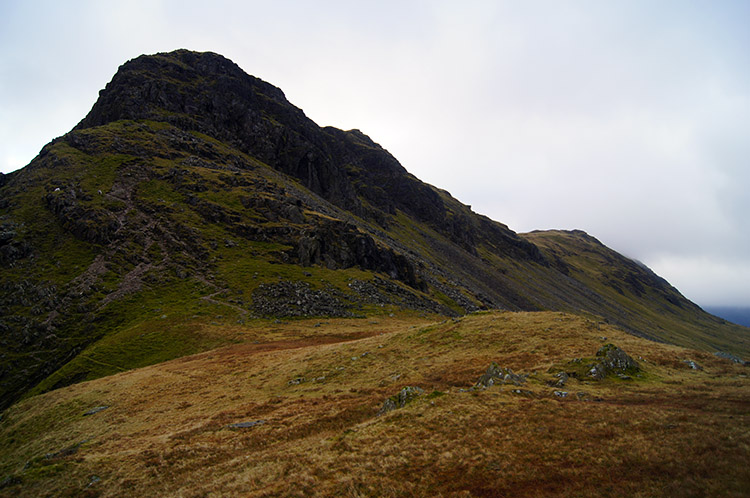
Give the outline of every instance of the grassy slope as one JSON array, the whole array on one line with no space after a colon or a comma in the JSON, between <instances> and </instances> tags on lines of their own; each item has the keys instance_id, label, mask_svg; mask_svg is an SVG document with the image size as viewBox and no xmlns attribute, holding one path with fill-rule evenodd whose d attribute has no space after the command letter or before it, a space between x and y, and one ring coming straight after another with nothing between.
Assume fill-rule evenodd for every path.
<instances>
[{"instance_id":1,"label":"grassy slope","mask_svg":"<svg viewBox=\"0 0 750 498\"><path fill-rule=\"evenodd\" d=\"M221 313L197 298L209 292L198 282L177 282L166 273L153 272L150 283L126 295L126 299L102 305L101 300L121 286L127 274L134 269L137 256L144 248L134 241L129 241L107 254L105 271L96 278L93 288L81 292L79 307L86 311L97 310L98 316L94 322L70 304L72 312L57 335L70 344L69 348L84 346L105 335L104 342L88 349L64 368L45 380L34 392L42 392L59 383L96 377L214 347L223 342L215 336L195 334L203 328L192 326L187 334L185 330L185 316ZM123 128L133 127L134 123L114 123L106 127L84 133L95 141L98 152L83 152L61 141L49 146L45 155L56 158L52 161L38 160L19 173L14 186L21 187L11 198L11 204L2 214L20 225L20 237L34 247L34 258L19 261L15 267L3 269L2 282L22 281L56 286L62 295L77 288L80 277L98 262L95 256L106 251L102 244L83 240L71 234L44 205L44 196L50 193L57 195L70 186L77 186L79 204L89 212L122 210L125 204L109 194L117 177L121 176L132 156L112 154L108 149L115 138L123 135ZM134 141L147 141L161 125L153 124L154 129L140 125L137 131L127 130L127 136ZM33 306L15 305L6 311L15 316L34 316ZM10 347L3 361L16 362L24 352L15 352ZM155 264L163 259L155 243L151 248ZM158 140L152 140L155 149L161 145ZM170 319L158 319L169 311ZM32 351L33 356L46 352Z\"/></svg>"},{"instance_id":2,"label":"grassy slope","mask_svg":"<svg viewBox=\"0 0 750 498\"><path fill-rule=\"evenodd\" d=\"M685 298L673 287L650 271L604 246L582 232L572 232L549 230L529 233L522 235L538 246L550 257L559 259L568 266L570 276L606 299L612 321L643 332L659 340L688 347L712 351L727 351L743 356L750 355L750 329L730 323L704 312L696 305Z\"/></svg>"},{"instance_id":3,"label":"grassy slope","mask_svg":"<svg viewBox=\"0 0 750 498\"><path fill-rule=\"evenodd\" d=\"M400 213L388 233L404 245L417 248L424 257L438 267L447 268L480 294L490 295L509 309L544 310L553 309L602 317L636 334L656 340L709 351L728 351L743 357L750 356L750 330L730 323L706 313L649 270L608 248L583 232L549 231L532 232L521 236L538 246L548 258L549 267L532 261L520 262L487 245L479 245L476 256L463 252L443 236ZM469 217L470 210L444 194L444 200L453 212Z\"/></svg>"},{"instance_id":4,"label":"grassy slope","mask_svg":"<svg viewBox=\"0 0 750 498\"><path fill-rule=\"evenodd\" d=\"M259 323L229 328L225 333L241 338L243 343L76 385L22 401L5 413L0 426L0 476L7 476L1 496L543 496L744 496L750 487L750 386L745 368L706 353L645 341L604 323L561 313L503 313L482 313L431 324L413 315L373 320L332 320L315 327L313 322ZM638 360L645 372L635 380L569 381L567 399L556 398L546 383L560 367L575 358L593 356L605 336ZM529 376L524 397L512 393L513 386L495 386L486 390L467 391L492 361ZM426 394L402 409L376 417L383 400L407 384L423 387ZM266 423L247 429L230 429L228 423L262 420ZM81 414L100 404L110 408L89 417ZM705 370L691 370L683 360L696 360ZM577 401L575 392L586 392L590 401Z\"/></svg>"}]
</instances>

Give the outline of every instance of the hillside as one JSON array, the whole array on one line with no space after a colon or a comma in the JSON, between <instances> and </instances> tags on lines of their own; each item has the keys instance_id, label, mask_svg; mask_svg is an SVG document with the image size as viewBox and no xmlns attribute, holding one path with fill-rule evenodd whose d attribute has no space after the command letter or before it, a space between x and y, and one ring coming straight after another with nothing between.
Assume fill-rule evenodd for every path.
<instances>
[{"instance_id":1,"label":"hillside","mask_svg":"<svg viewBox=\"0 0 750 498\"><path fill-rule=\"evenodd\" d=\"M19 402L4 413L0 430L0 496L44 497L197 496L502 497L746 496L750 485L750 389L746 367L707 353L646 341L599 321L557 312L484 312L434 323L418 318L307 320L267 325L247 332L246 342L71 386ZM613 343L637 363L595 379L588 372ZM387 398L403 393L404 406L383 413Z\"/></svg>"},{"instance_id":2,"label":"hillside","mask_svg":"<svg viewBox=\"0 0 750 498\"><path fill-rule=\"evenodd\" d=\"M568 275L598 294L606 303L601 305L608 310L600 314L624 329L652 340L709 350L732 350L736 347L747 348L747 336L742 327L732 327L735 333L724 336L711 330L727 330L725 320L707 313L680 294L678 290L641 263L623 256L608 248L591 236L581 231L566 231L550 230L525 233L523 237L537 245L544 254Z\"/></svg>"},{"instance_id":3,"label":"hillside","mask_svg":"<svg viewBox=\"0 0 750 498\"><path fill-rule=\"evenodd\" d=\"M639 336L711 352L719 350L746 357L750 351L749 330L709 316L646 268L608 249L583 233L546 232L518 235L506 226L475 213L448 194L413 177L390 154L362 132L319 127L288 101L281 90L248 74L218 54L183 51L139 57L124 64L102 92L89 114L69 133L50 142L26 168L0 178L0 409L22 397L244 341L248 333L279 319L316 317L360 319L398 314L413 317L458 316L481 309L567 311L611 323Z\"/></svg>"}]
</instances>

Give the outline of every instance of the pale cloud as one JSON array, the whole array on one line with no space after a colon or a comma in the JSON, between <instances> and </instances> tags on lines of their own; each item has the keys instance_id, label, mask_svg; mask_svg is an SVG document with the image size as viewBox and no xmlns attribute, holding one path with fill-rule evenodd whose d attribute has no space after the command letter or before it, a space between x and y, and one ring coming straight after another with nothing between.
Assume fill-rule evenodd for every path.
<instances>
[{"instance_id":1,"label":"pale cloud","mask_svg":"<svg viewBox=\"0 0 750 498\"><path fill-rule=\"evenodd\" d=\"M672 275L670 283L679 289L690 299L704 306L714 306L726 303L730 305L747 306L748 300L738 300L737 296L747 296L747 282L750 282L750 264L744 260L719 260L706 256L691 256L677 257L671 254L657 256L651 261L651 268L659 275Z\"/></svg>"}]
</instances>

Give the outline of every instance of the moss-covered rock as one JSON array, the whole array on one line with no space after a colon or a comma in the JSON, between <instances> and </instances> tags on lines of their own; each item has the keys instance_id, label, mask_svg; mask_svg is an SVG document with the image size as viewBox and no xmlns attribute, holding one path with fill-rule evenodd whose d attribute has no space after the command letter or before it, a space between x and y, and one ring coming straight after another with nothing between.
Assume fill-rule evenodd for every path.
<instances>
[{"instance_id":1,"label":"moss-covered rock","mask_svg":"<svg viewBox=\"0 0 750 498\"><path fill-rule=\"evenodd\" d=\"M630 376L640 371L640 367L638 363L620 348L610 343L603 346L597 351L596 357L600 360L592 366L588 372L588 376L598 380L602 379L611 374L622 376Z\"/></svg>"}]
</instances>

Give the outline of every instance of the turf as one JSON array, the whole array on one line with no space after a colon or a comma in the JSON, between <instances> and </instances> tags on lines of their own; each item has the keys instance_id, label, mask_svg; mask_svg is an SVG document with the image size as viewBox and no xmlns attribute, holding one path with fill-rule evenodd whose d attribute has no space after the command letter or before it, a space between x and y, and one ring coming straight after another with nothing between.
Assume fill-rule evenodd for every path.
<instances>
[{"instance_id":1,"label":"turf","mask_svg":"<svg viewBox=\"0 0 750 498\"><path fill-rule=\"evenodd\" d=\"M22 401L3 414L0 443L6 450L0 459L5 496L535 496L744 496L750 488L750 385L747 368L703 352L642 340L605 323L569 314L491 312L435 322L417 315L324 321L258 322L223 329L237 344L64 388ZM591 357L605 343L615 343L640 363L641 372L630 380L571 378L563 389L549 386L555 372L574 359ZM491 361L528 377L524 384L472 389ZM420 386L426 393L404 407L377 417L382 402L405 386ZM98 405L109 407L88 417L82 414ZM240 422L258 422L246 428L229 427ZM562 389L570 394L563 399L553 393ZM686 360L696 362L703 370L692 369Z\"/></svg>"}]
</instances>

